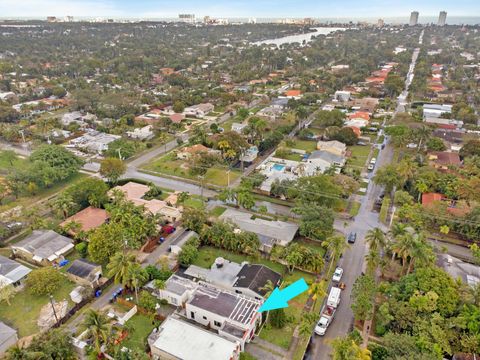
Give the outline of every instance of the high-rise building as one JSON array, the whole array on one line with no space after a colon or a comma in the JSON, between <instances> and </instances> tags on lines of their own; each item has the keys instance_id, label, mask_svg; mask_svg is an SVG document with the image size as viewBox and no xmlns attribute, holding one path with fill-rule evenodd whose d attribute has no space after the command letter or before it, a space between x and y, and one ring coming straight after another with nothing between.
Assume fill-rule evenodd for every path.
<instances>
[{"instance_id":1,"label":"high-rise building","mask_svg":"<svg viewBox=\"0 0 480 360\"><path fill-rule=\"evenodd\" d=\"M196 21L195 14L179 14L179 21L191 24L195 24Z\"/></svg>"},{"instance_id":2,"label":"high-rise building","mask_svg":"<svg viewBox=\"0 0 480 360\"><path fill-rule=\"evenodd\" d=\"M436 25L440 26L444 26L446 23L447 12L446 11L442 11L439 13L438 24Z\"/></svg>"},{"instance_id":3,"label":"high-rise building","mask_svg":"<svg viewBox=\"0 0 480 360\"><path fill-rule=\"evenodd\" d=\"M418 24L419 11L412 11L411 14L409 24L410 26L414 26Z\"/></svg>"},{"instance_id":4,"label":"high-rise building","mask_svg":"<svg viewBox=\"0 0 480 360\"><path fill-rule=\"evenodd\" d=\"M377 27L383 27L384 25L384 20L382 19L378 19L377 23Z\"/></svg>"}]
</instances>

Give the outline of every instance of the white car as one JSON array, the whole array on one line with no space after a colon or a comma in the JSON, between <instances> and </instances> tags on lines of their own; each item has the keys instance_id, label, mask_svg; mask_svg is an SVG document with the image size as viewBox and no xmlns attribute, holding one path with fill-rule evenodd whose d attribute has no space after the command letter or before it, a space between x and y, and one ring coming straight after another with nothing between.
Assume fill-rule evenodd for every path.
<instances>
[{"instance_id":1,"label":"white car","mask_svg":"<svg viewBox=\"0 0 480 360\"><path fill-rule=\"evenodd\" d=\"M332 280L335 282L340 282L341 279L343 274L343 269L339 267L337 267L333 275Z\"/></svg>"},{"instance_id":2,"label":"white car","mask_svg":"<svg viewBox=\"0 0 480 360\"><path fill-rule=\"evenodd\" d=\"M370 164L375 165L376 163L376 158L374 157L370 160Z\"/></svg>"}]
</instances>

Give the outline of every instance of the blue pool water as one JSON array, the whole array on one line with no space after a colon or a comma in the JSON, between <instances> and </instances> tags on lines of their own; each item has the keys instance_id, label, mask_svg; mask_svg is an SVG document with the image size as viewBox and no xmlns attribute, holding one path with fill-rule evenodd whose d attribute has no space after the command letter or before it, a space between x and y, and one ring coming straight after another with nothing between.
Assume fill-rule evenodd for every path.
<instances>
[{"instance_id":1,"label":"blue pool water","mask_svg":"<svg viewBox=\"0 0 480 360\"><path fill-rule=\"evenodd\" d=\"M274 164L272 168L277 171L283 171L285 167L284 165L278 164Z\"/></svg>"}]
</instances>

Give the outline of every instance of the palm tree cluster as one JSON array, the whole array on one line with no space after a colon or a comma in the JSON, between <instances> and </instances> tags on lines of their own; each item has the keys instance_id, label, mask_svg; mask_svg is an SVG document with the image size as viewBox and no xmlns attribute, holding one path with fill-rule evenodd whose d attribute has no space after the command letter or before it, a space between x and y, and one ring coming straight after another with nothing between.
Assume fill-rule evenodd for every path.
<instances>
[{"instance_id":1,"label":"palm tree cluster","mask_svg":"<svg viewBox=\"0 0 480 360\"><path fill-rule=\"evenodd\" d=\"M402 270L401 274L407 274L411 272L415 266L427 266L432 264L435 260L432 246L427 241L424 233L418 233L412 228L402 223L395 223L387 235L381 229L377 228L371 229L367 234L365 239L369 247L369 252L366 256L367 270L370 274L375 274L377 269L380 267L382 272L388 264L387 260L384 258L384 254L388 252L392 254L392 262L396 257L400 257L402 261Z\"/></svg>"},{"instance_id":2,"label":"palm tree cluster","mask_svg":"<svg viewBox=\"0 0 480 360\"><path fill-rule=\"evenodd\" d=\"M324 261L322 257L315 251L307 247L300 245L296 243L293 243L287 247L280 250L278 256L281 260L286 261L289 271L292 272L295 268L309 271L319 273L324 265Z\"/></svg>"},{"instance_id":3,"label":"palm tree cluster","mask_svg":"<svg viewBox=\"0 0 480 360\"><path fill-rule=\"evenodd\" d=\"M137 302L138 304L138 290L148 279L148 275L144 268L139 264L133 254L125 251L121 251L116 253L111 259L111 260L107 267L108 276L113 277L115 282L134 289Z\"/></svg>"}]
</instances>

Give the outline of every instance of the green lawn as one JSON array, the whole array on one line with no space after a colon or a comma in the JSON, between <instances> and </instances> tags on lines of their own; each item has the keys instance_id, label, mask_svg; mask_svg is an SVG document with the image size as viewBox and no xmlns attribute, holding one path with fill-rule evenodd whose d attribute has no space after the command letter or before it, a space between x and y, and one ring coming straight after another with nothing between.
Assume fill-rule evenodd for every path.
<instances>
[{"instance_id":1,"label":"green lawn","mask_svg":"<svg viewBox=\"0 0 480 360\"><path fill-rule=\"evenodd\" d=\"M23 205L28 206L42 199L50 197L65 188L78 182L83 179L89 176L82 173L78 173L66 179L55 184L49 188L45 189L40 189L36 195L30 196L22 196L14 201L5 204L0 206L0 212L1 212L19 205Z\"/></svg>"},{"instance_id":2,"label":"green lawn","mask_svg":"<svg viewBox=\"0 0 480 360\"><path fill-rule=\"evenodd\" d=\"M293 142L292 146L288 146L285 141L282 141L279 147L284 147L292 149L296 149L303 150L307 152L311 152L315 150L316 150L317 143L316 141L304 140L294 139Z\"/></svg>"},{"instance_id":3,"label":"green lawn","mask_svg":"<svg viewBox=\"0 0 480 360\"><path fill-rule=\"evenodd\" d=\"M147 343L147 336L151 333L155 326L152 322L152 318L143 314L137 313L126 323L131 330L128 334L125 340L121 342L121 345L133 350L134 348L144 351Z\"/></svg>"},{"instance_id":4,"label":"green lawn","mask_svg":"<svg viewBox=\"0 0 480 360\"><path fill-rule=\"evenodd\" d=\"M48 295L43 296L33 295L26 289L22 289L11 301L11 305L9 307L4 301L0 305L0 319L9 325L18 330L18 334L19 338L37 333L39 329L37 325L37 319L41 309L45 305L50 301ZM65 277L62 282L58 290L52 294L55 300L58 301L68 299L71 305L69 294L76 285Z\"/></svg>"},{"instance_id":5,"label":"green lawn","mask_svg":"<svg viewBox=\"0 0 480 360\"><path fill-rule=\"evenodd\" d=\"M205 206L204 202L199 198L190 197L182 204L187 207L191 207L197 209L203 209Z\"/></svg>"},{"instance_id":6,"label":"green lawn","mask_svg":"<svg viewBox=\"0 0 480 360\"><path fill-rule=\"evenodd\" d=\"M4 151L0 151L0 170L9 171L13 169L22 169L26 167L28 162L28 160L20 158L15 159L11 164L9 160L8 160L6 156Z\"/></svg>"},{"instance_id":7,"label":"green lawn","mask_svg":"<svg viewBox=\"0 0 480 360\"><path fill-rule=\"evenodd\" d=\"M354 146L349 146L347 150L351 152L351 156L347 161L347 166L351 166L356 168L360 167L364 167L365 164L368 159L368 156L370 152L371 146L366 146L356 145Z\"/></svg>"},{"instance_id":8,"label":"green lawn","mask_svg":"<svg viewBox=\"0 0 480 360\"><path fill-rule=\"evenodd\" d=\"M191 175L189 170L185 161L177 159L175 154L171 153L160 158L145 166L144 169L169 175L181 177L199 182L198 176ZM216 167L209 168L204 176L204 181L207 183L219 186L227 186L228 181L227 168L225 167L216 166ZM233 182L241 176L241 172L236 170L230 170L230 182Z\"/></svg>"},{"instance_id":9,"label":"green lawn","mask_svg":"<svg viewBox=\"0 0 480 360\"><path fill-rule=\"evenodd\" d=\"M358 215L361 204L359 202L355 201L351 204L349 211L349 213L351 216L355 216Z\"/></svg>"},{"instance_id":10,"label":"green lawn","mask_svg":"<svg viewBox=\"0 0 480 360\"><path fill-rule=\"evenodd\" d=\"M215 217L219 217L226 211L226 207L218 206L214 207L210 213L210 214Z\"/></svg>"},{"instance_id":11,"label":"green lawn","mask_svg":"<svg viewBox=\"0 0 480 360\"><path fill-rule=\"evenodd\" d=\"M302 156L299 154L291 152L292 153L286 154L280 154L283 156L278 156L276 152L275 157L279 158L294 161L298 161L299 163L302 159Z\"/></svg>"}]
</instances>

